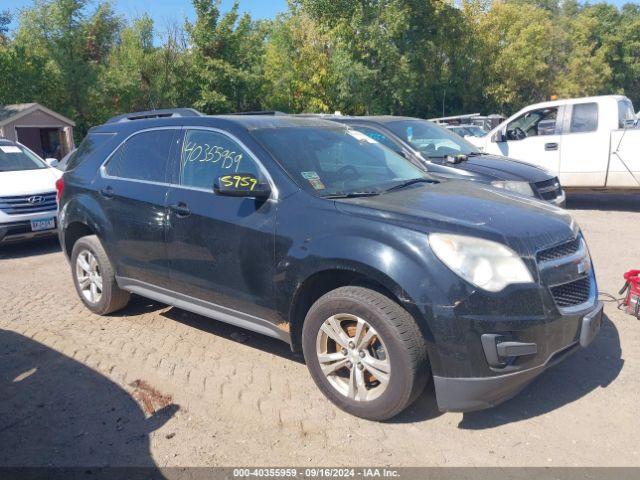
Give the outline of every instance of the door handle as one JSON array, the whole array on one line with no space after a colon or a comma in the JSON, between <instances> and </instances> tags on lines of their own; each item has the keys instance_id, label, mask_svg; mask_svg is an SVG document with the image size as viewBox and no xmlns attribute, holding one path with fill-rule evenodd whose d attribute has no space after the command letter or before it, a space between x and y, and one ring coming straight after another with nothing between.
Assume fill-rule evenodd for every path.
<instances>
[{"instance_id":1,"label":"door handle","mask_svg":"<svg viewBox=\"0 0 640 480\"><path fill-rule=\"evenodd\" d=\"M101 195L106 198L111 198L114 196L114 192L112 187L110 186L106 186L100 190Z\"/></svg>"},{"instance_id":2,"label":"door handle","mask_svg":"<svg viewBox=\"0 0 640 480\"><path fill-rule=\"evenodd\" d=\"M558 143L546 143L545 146L545 151L554 151L558 150Z\"/></svg>"},{"instance_id":3,"label":"door handle","mask_svg":"<svg viewBox=\"0 0 640 480\"><path fill-rule=\"evenodd\" d=\"M168 206L170 210L180 217L184 217L189 216L191 212L187 205L183 202L179 202L179 203Z\"/></svg>"}]
</instances>

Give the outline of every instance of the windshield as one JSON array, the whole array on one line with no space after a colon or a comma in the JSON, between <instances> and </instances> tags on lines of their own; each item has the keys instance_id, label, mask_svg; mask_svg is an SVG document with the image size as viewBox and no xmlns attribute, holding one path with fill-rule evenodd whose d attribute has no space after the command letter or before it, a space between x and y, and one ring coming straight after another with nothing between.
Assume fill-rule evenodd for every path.
<instances>
[{"instance_id":1,"label":"windshield","mask_svg":"<svg viewBox=\"0 0 640 480\"><path fill-rule=\"evenodd\" d=\"M471 125L465 128L469 133L470 134L476 137L480 137L485 136L487 132L483 129L481 127L473 125Z\"/></svg>"},{"instance_id":2,"label":"windshield","mask_svg":"<svg viewBox=\"0 0 640 480\"><path fill-rule=\"evenodd\" d=\"M288 127L259 129L252 132L301 188L322 196L370 193L376 194L413 179L430 179L427 175L402 157L360 132L343 128Z\"/></svg>"},{"instance_id":3,"label":"windshield","mask_svg":"<svg viewBox=\"0 0 640 480\"><path fill-rule=\"evenodd\" d=\"M400 120L387 123L388 128L422 154L427 157L432 158L440 158L449 155L466 155L480 153L478 149L458 135L446 129L426 120Z\"/></svg>"},{"instance_id":4,"label":"windshield","mask_svg":"<svg viewBox=\"0 0 640 480\"><path fill-rule=\"evenodd\" d=\"M47 165L37 156L22 146L13 144L0 144L0 172L31 170L47 168Z\"/></svg>"}]
</instances>

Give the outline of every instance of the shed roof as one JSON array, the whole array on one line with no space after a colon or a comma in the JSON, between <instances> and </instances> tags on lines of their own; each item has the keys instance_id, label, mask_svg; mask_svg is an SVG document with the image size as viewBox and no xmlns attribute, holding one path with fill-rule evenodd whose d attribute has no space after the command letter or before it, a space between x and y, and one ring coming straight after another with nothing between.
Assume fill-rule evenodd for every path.
<instances>
[{"instance_id":1,"label":"shed roof","mask_svg":"<svg viewBox=\"0 0 640 480\"><path fill-rule=\"evenodd\" d=\"M10 123L19 118L27 115L35 111L39 110L58 119L58 120L71 126L75 126L74 122L68 118L45 107L37 103L22 103L20 104L12 104L0 106L0 126Z\"/></svg>"}]
</instances>

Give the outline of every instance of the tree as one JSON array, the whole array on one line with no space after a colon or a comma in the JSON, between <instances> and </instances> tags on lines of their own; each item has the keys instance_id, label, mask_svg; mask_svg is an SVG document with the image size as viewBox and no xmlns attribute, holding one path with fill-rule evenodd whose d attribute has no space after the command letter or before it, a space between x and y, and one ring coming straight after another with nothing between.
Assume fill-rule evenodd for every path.
<instances>
[{"instance_id":1,"label":"tree","mask_svg":"<svg viewBox=\"0 0 640 480\"><path fill-rule=\"evenodd\" d=\"M132 111L150 109L159 106L161 93L158 89L158 77L157 50L153 43L154 34L153 29L153 22L149 16L143 16L124 28L120 34L118 44L112 49L104 74L101 78L101 89L109 103L105 106L108 111Z\"/></svg>"},{"instance_id":2,"label":"tree","mask_svg":"<svg viewBox=\"0 0 640 480\"><path fill-rule=\"evenodd\" d=\"M278 17L272 26L265 52L264 62L265 82L264 88L265 104L268 108L290 112L328 112L333 104L331 95L330 74L330 52L331 42L328 36L313 22L309 16L296 10L293 14L285 14Z\"/></svg>"},{"instance_id":3,"label":"tree","mask_svg":"<svg viewBox=\"0 0 640 480\"><path fill-rule=\"evenodd\" d=\"M459 103L458 69L465 69L464 52L459 46L467 41L462 11L446 0L382 0L361 2L314 0L299 0L301 7L332 36L334 65L341 68L334 70L338 95L345 110L355 113L373 113L422 114L439 112L442 97L448 92Z\"/></svg>"},{"instance_id":4,"label":"tree","mask_svg":"<svg viewBox=\"0 0 640 480\"><path fill-rule=\"evenodd\" d=\"M266 30L264 24L253 22L247 14L239 16L237 0L230 11L222 16L220 12L220 0L192 0L197 14L195 22L186 24L186 30L189 36L192 48L192 55L190 76L187 81L193 81L198 91L194 106L208 113L216 113L260 108L259 97L262 81L262 60Z\"/></svg>"},{"instance_id":5,"label":"tree","mask_svg":"<svg viewBox=\"0 0 640 480\"><path fill-rule=\"evenodd\" d=\"M7 44L8 40L9 25L11 24L12 18L11 12L7 10L3 11L0 11L0 44L5 45Z\"/></svg>"},{"instance_id":6,"label":"tree","mask_svg":"<svg viewBox=\"0 0 640 480\"><path fill-rule=\"evenodd\" d=\"M577 12L573 15L559 19L562 29L565 34L562 54L563 59L555 76L554 93L564 97L571 97L586 96L607 93L613 93L612 78L613 73L610 62L611 50L617 48L611 41L600 38L598 31L602 24L602 20L595 16L591 8L587 8Z\"/></svg>"},{"instance_id":7,"label":"tree","mask_svg":"<svg viewBox=\"0 0 640 480\"><path fill-rule=\"evenodd\" d=\"M640 103L640 5L628 3L624 6L621 13L619 31L619 37L622 39L620 51L620 63L614 66L613 74L616 85L634 102L636 109Z\"/></svg>"},{"instance_id":8,"label":"tree","mask_svg":"<svg viewBox=\"0 0 640 480\"><path fill-rule=\"evenodd\" d=\"M88 0L36 0L33 6L22 13L15 41L16 51L26 58L43 66L36 81L44 86L42 93L34 95L31 101L40 101L75 120L78 125L77 134L82 135L91 126L100 121L99 108L95 108L101 99L97 88L98 80L121 25L121 19L116 16L108 3L100 3L92 13L87 10Z\"/></svg>"},{"instance_id":9,"label":"tree","mask_svg":"<svg viewBox=\"0 0 640 480\"><path fill-rule=\"evenodd\" d=\"M487 110L494 108L504 112L510 112L527 104L547 99L553 92L552 86L557 66L558 52L557 46L561 41L561 33L553 22L549 12L528 4L495 3L479 23L479 29L483 32L484 40L478 55L484 60L482 72Z\"/></svg>"}]
</instances>

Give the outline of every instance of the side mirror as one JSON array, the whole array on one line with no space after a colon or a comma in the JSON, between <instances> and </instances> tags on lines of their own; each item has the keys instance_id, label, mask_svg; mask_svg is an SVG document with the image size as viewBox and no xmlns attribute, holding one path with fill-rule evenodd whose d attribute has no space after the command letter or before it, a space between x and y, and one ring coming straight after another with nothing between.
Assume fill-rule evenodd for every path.
<instances>
[{"instance_id":1,"label":"side mirror","mask_svg":"<svg viewBox=\"0 0 640 480\"><path fill-rule=\"evenodd\" d=\"M55 167L57 166L59 162L58 159L54 158L46 158L45 161L45 163L51 167Z\"/></svg>"},{"instance_id":2,"label":"side mirror","mask_svg":"<svg viewBox=\"0 0 640 480\"><path fill-rule=\"evenodd\" d=\"M271 189L267 183L261 183L253 174L237 173L235 174L219 176L214 183L214 191L217 195L237 197L250 197L260 199L267 199L271 193Z\"/></svg>"},{"instance_id":3,"label":"side mirror","mask_svg":"<svg viewBox=\"0 0 640 480\"><path fill-rule=\"evenodd\" d=\"M492 137L491 140L492 142L497 143L505 142L506 141L505 136L502 130L498 130Z\"/></svg>"}]
</instances>

